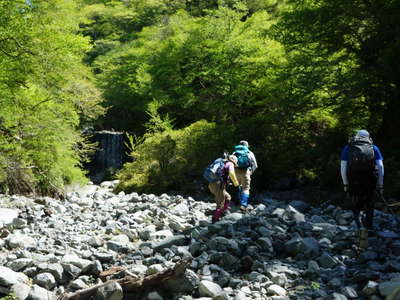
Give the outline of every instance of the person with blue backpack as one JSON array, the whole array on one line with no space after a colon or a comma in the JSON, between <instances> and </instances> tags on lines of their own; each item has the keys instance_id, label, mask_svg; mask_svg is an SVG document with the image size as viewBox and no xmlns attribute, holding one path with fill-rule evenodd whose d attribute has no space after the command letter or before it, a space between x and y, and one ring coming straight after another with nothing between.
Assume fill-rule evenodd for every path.
<instances>
[{"instance_id":1,"label":"person with blue backpack","mask_svg":"<svg viewBox=\"0 0 400 300\"><path fill-rule=\"evenodd\" d=\"M236 173L239 183L243 187L239 192L240 211L246 211L249 203L250 193L250 189L251 177L257 168L258 167L257 162L255 156L253 152L249 150L249 145L247 141L241 140L238 145L234 147L234 155L237 157L238 161L236 169Z\"/></svg>"},{"instance_id":2,"label":"person with blue backpack","mask_svg":"<svg viewBox=\"0 0 400 300\"><path fill-rule=\"evenodd\" d=\"M383 186L384 172L383 157L379 148L373 143L368 130L359 130L354 137L350 139L348 144L342 149L341 158L341 175L344 187L344 192L349 194L353 207L352 209L354 214L357 227L361 229L361 224L359 219L361 210L365 210L365 217L363 220L363 224L367 230L372 230L373 226L374 202L373 204L374 193L375 189L383 197Z\"/></svg>"},{"instance_id":3,"label":"person with blue backpack","mask_svg":"<svg viewBox=\"0 0 400 300\"><path fill-rule=\"evenodd\" d=\"M232 183L235 187L239 187L239 183L235 174L235 168L237 165L237 157L233 155L230 155L225 158L218 158L206 168L202 176L209 182L208 187L211 193L214 195L216 203L216 208L214 212L213 211L212 222L214 223L220 220L224 213L228 211L230 206L231 196L227 191L227 187Z\"/></svg>"}]
</instances>

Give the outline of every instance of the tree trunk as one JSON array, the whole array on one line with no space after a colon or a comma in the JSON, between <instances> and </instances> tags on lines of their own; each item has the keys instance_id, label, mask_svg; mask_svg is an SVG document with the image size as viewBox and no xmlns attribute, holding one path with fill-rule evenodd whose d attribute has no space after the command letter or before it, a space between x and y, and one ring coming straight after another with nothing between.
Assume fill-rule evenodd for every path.
<instances>
[{"instance_id":1,"label":"tree trunk","mask_svg":"<svg viewBox=\"0 0 400 300\"><path fill-rule=\"evenodd\" d=\"M131 276L125 276L124 278L109 280L101 284L69 294L60 296L59 299L62 300L80 300L87 299L95 295L98 289L103 287L113 282L117 282L122 288L124 292L139 292L145 289L150 288L156 288L165 289L167 288L164 284L165 281L169 279L177 279L181 277L185 272L187 268L191 262L191 258L185 258L178 262L177 262L173 268L141 278L135 278ZM110 275L117 272L117 268L112 268L101 273ZM122 269L118 268L118 272Z\"/></svg>"}]
</instances>

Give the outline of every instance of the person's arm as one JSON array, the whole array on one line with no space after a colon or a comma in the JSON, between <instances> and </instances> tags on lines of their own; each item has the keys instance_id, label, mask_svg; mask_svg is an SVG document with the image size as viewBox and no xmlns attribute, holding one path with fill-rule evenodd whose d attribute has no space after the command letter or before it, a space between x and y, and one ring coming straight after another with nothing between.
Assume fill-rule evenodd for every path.
<instances>
[{"instance_id":1,"label":"person's arm","mask_svg":"<svg viewBox=\"0 0 400 300\"><path fill-rule=\"evenodd\" d=\"M233 163L232 162L228 162L228 168L229 172L228 173L230 178L232 182L235 187L239 186L239 183L235 173L235 168Z\"/></svg>"},{"instance_id":2,"label":"person's arm","mask_svg":"<svg viewBox=\"0 0 400 300\"><path fill-rule=\"evenodd\" d=\"M347 173L347 168L348 162L344 160L341 160L341 174L343 185L348 185L349 183Z\"/></svg>"},{"instance_id":3,"label":"person's arm","mask_svg":"<svg viewBox=\"0 0 400 300\"><path fill-rule=\"evenodd\" d=\"M257 168L258 166L254 153L250 151L249 154L250 161L251 165L250 169L251 173L255 173L254 172Z\"/></svg>"},{"instance_id":4,"label":"person's arm","mask_svg":"<svg viewBox=\"0 0 400 300\"><path fill-rule=\"evenodd\" d=\"M377 187L379 188L383 188L384 170L383 160L377 160L376 163L377 170L378 172Z\"/></svg>"},{"instance_id":5,"label":"person's arm","mask_svg":"<svg viewBox=\"0 0 400 300\"><path fill-rule=\"evenodd\" d=\"M378 174L377 184L377 188L382 189L383 187L384 172L383 157L379 149L376 145L373 146L374 148L375 162Z\"/></svg>"},{"instance_id":6,"label":"person's arm","mask_svg":"<svg viewBox=\"0 0 400 300\"><path fill-rule=\"evenodd\" d=\"M347 189L349 182L347 174L348 162L348 146L346 145L343 149L341 153L341 162L340 166L341 176L344 187L345 192L347 192Z\"/></svg>"}]
</instances>

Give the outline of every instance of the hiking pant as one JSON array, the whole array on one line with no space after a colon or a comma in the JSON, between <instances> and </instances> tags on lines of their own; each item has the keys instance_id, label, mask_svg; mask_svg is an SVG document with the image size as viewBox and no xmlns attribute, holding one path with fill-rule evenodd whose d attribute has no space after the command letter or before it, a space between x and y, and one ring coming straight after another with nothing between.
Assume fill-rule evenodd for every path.
<instances>
[{"instance_id":1,"label":"hiking pant","mask_svg":"<svg viewBox=\"0 0 400 300\"><path fill-rule=\"evenodd\" d=\"M226 187L225 184L220 181L216 181L218 182L211 182L208 187L210 191L215 197L216 204L216 208L214 212L212 217L212 221L213 223L219 221L219 220L222 216L229 208L229 206L231 198L230 194L226 191Z\"/></svg>"},{"instance_id":2,"label":"hiking pant","mask_svg":"<svg viewBox=\"0 0 400 300\"><path fill-rule=\"evenodd\" d=\"M230 202L231 198L230 194L226 191L225 184L224 184L220 181L215 181L217 182L212 182L208 185L210 192L214 195L217 206L217 210L218 209L224 208L225 202Z\"/></svg>"},{"instance_id":3,"label":"hiking pant","mask_svg":"<svg viewBox=\"0 0 400 300\"><path fill-rule=\"evenodd\" d=\"M353 211L355 218L356 223L359 228L361 224L359 219L361 210L364 210L366 215L363 221L363 225L368 229L373 229L374 203L374 194L377 180L376 176L367 174L363 174L355 176L349 176L349 192L353 206Z\"/></svg>"},{"instance_id":4,"label":"hiking pant","mask_svg":"<svg viewBox=\"0 0 400 300\"><path fill-rule=\"evenodd\" d=\"M242 187L242 192L246 194L250 194L251 173L251 172L248 168L244 169L239 168L235 168L235 173L239 183Z\"/></svg>"},{"instance_id":5,"label":"hiking pant","mask_svg":"<svg viewBox=\"0 0 400 300\"><path fill-rule=\"evenodd\" d=\"M235 173L237 177L239 183L242 187L242 189L238 196L239 196L240 206L244 208L248 207L248 203L250 195L251 172L248 168L244 169L239 168L235 168Z\"/></svg>"}]
</instances>

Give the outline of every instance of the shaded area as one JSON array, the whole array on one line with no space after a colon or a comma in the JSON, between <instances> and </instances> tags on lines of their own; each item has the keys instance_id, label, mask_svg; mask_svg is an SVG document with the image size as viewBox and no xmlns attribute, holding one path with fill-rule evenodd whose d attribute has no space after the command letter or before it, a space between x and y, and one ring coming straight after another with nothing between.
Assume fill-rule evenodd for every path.
<instances>
[{"instance_id":1,"label":"shaded area","mask_svg":"<svg viewBox=\"0 0 400 300\"><path fill-rule=\"evenodd\" d=\"M103 131L99 131L97 132L93 132L91 136L91 142L97 143L97 149L90 159L90 162L85 165L85 167L89 172L88 177L95 183L99 183L110 178L118 170L122 167L124 163L128 161L128 148L126 145L127 140L125 134L121 132Z\"/></svg>"}]
</instances>

